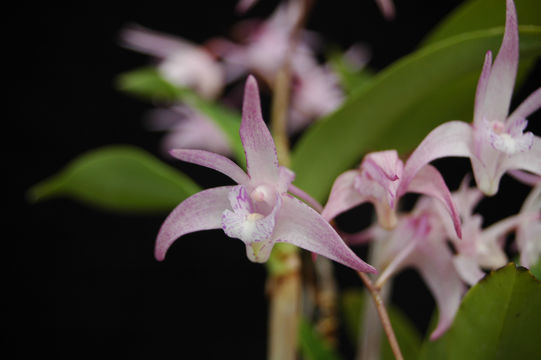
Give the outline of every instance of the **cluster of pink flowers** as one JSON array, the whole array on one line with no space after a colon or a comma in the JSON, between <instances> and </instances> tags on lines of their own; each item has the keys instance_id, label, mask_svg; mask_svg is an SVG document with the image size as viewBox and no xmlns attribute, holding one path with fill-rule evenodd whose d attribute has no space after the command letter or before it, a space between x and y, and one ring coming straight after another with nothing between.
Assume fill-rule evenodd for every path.
<instances>
[{"instance_id":1,"label":"cluster of pink flowers","mask_svg":"<svg viewBox=\"0 0 541 360\"><path fill-rule=\"evenodd\" d=\"M212 168L227 175L239 185L204 190L183 201L166 219L157 237L156 258L163 261L167 250L176 239L187 233L209 229L222 229L228 236L245 242L248 259L257 262L267 261L276 242L286 242L331 259L361 272L379 273L376 284L380 285L406 266L417 269L434 295L439 311L439 322L431 337L438 338L451 324L465 290L483 277L484 271L504 266L508 259L503 247L506 235L514 231L521 266L533 266L541 254L541 138L525 130L528 116L541 107L541 88L536 90L508 116L518 65L519 43L516 10L512 0L507 0L505 34L499 51L493 63L491 51L487 52L476 92L473 122L452 121L442 124L429 133L406 161L402 161L395 150L366 154L358 169L346 171L335 180L328 201L324 207L292 184L295 176L292 171L278 164L275 145L262 117L258 87L255 77L249 75L245 87L240 135L246 156L247 173L225 156L230 155L224 138L217 129L211 131L212 122L192 108L174 107L168 113L175 112L184 118L182 125L170 125L162 111L155 116L157 126L170 127L175 135L167 140L171 155L181 160ZM139 28L127 28L122 37L126 45L160 58L159 70L168 81L183 87L190 87L206 98L215 99L228 82L252 72L270 86L289 49L293 27L301 12L297 2L291 1L277 9L269 20L242 24L251 28L250 35L239 44L223 39L214 39L207 48ZM292 73L297 85L293 87L290 115L290 131L297 131L309 122L337 109L344 96L337 83L335 75L318 63L307 36L301 35L291 56ZM473 211L484 195L493 195L498 192L500 179L506 172L533 187L519 213L483 229L482 216ZM373 203L378 222L358 234L341 237L329 222L338 215L365 202ZM458 191L450 192L440 172L429 162L443 157L469 157L477 187L470 187L471 178L467 176ZM376 248L372 266L360 259L348 246L371 241ZM414 208L406 214L399 211L399 201L406 192L422 194ZM388 16L392 14L392 2L379 1ZM245 11L255 1L240 1L238 10Z\"/></svg>"}]
</instances>

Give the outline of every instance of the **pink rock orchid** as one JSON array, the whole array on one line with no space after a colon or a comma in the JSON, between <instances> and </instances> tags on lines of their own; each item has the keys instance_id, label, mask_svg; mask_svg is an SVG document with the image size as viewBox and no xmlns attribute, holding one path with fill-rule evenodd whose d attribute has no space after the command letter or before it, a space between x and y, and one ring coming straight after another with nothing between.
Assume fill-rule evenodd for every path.
<instances>
[{"instance_id":1,"label":"pink rock orchid","mask_svg":"<svg viewBox=\"0 0 541 360\"><path fill-rule=\"evenodd\" d=\"M432 207L433 199L425 197L420 200L411 214L398 217L396 227L392 230L388 230L376 225L362 232L356 239L364 242L372 239L375 243L373 262L377 269L382 269L381 274L376 281L376 285L381 286L391 277L406 268L412 267L418 271L433 295L438 308L439 316L438 323L430 337L431 341L438 338L447 330L452 323L459 306L461 298L466 288L454 266L452 253L446 243L446 230L440 220L439 215ZM353 246L355 242L353 239L349 244Z\"/></svg>"},{"instance_id":2,"label":"pink rock orchid","mask_svg":"<svg viewBox=\"0 0 541 360\"><path fill-rule=\"evenodd\" d=\"M487 52L476 92L473 124L457 121L452 121L441 125L428 134L412 156L415 160L406 165L406 171L411 174L436 158L454 156L470 158L477 186L488 196L497 193L500 179L504 173L513 170L523 170L539 175L541 174L541 138L525 131L527 124L526 118L541 106L541 87L533 92L511 115L507 116L517 72L519 51L518 27L515 7L512 0L507 0L506 21L504 37L497 56L493 64L491 51Z\"/></svg>"},{"instance_id":3,"label":"pink rock orchid","mask_svg":"<svg viewBox=\"0 0 541 360\"><path fill-rule=\"evenodd\" d=\"M410 192L424 194L434 197L441 201L450 215L455 226L456 232L460 237L460 220L449 190L437 169L430 165L425 166L414 174L408 174L404 172L404 165L395 150L388 150L369 154L365 156L358 170L347 171L339 176L334 182L329 199L322 213L325 219L330 220L339 214L365 202L370 202L374 205L380 225L385 228L390 229L396 225L396 206L400 198L406 193ZM409 177L413 179L406 183L402 180Z\"/></svg>"},{"instance_id":4,"label":"pink rock orchid","mask_svg":"<svg viewBox=\"0 0 541 360\"><path fill-rule=\"evenodd\" d=\"M120 40L125 47L150 55L160 60L158 64L158 69L163 77L174 85L193 89L202 96L209 99L216 98L222 91L225 81L225 76L221 66L209 51L184 39L154 31L137 26L128 26L120 34Z\"/></svg>"},{"instance_id":5,"label":"pink rock orchid","mask_svg":"<svg viewBox=\"0 0 541 360\"><path fill-rule=\"evenodd\" d=\"M387 20L391 20L394 18L395 14L395 9L394 4L392 0L376 0L376 2L381 11L383 15Z\"/></svg>"},{"instance_id":6,"label":"pink rock orchid","mask_svg":"<svg viewBox=\"0 0 541 360\"><path fill-rule=\"evenodd\" d=\"M289 191L304 198L309 197L291 183L295 175L288 169L278 165L276 150L273 140L262 118L257 84L255 79L250 76L246 83L240 134L246 157L248 174L232 161L220 155L200 150L172 150L172 155L181 160L201 165L220 171L238 183L236 186L225 186L202 191L186 199L174 209L162 225L156 241L155 255L158 260L163 260L167 250L176 239L185 234L201 230L216 229L223 229L228 236L240 239L245 243L248 258L255 262L264 262L269 258L273 245L277 242L286 242L324 256L357 270L365 272L375 272L374 268L357 257L347 246L332 227L312 208L288 193Z\"/></svg>"},{"instance_id":7,"label":"pink rock orchid","mask_svg":"<svg viewBox=\"0 0 541 360\"><path fill-rule=\"evenodd\" d=\"M148 126L151 130L158 131L168 131L161 143L163 150L168 154L171 149L180 148L188 148L205 150L221 154L225 156L230 156L232 152L229 142L222 130L208 117L197 110L187 105L177 105L170 108L165 108L155 109L149 112L148 117Z\"/></svg>"}]
</instances>

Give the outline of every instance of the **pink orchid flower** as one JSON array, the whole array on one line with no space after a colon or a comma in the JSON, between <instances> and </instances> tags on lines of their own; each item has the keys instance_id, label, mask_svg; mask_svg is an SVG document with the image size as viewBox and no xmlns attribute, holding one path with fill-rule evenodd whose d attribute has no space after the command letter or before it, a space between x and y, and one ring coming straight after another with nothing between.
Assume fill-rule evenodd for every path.
<instances>
[{"instance_id":1,"label":"pink orchid flower","mask_svg":"<svg viewBox=\"0 0 541 360\"><path fill-rule=\"evenodd\" d=\"M541 138L529 132L524 132L527 125L527 117L541 107L541 87L533 92L511 115L507 116L518 66L518 29L516 12L513 0L507 0L506 21L504 37L498 54L493 65L491 51L487 52L482 72L477 87L475 102L473 124L457 121L453 121L442 124L429 133L410 158L416 159L406 166L406 171L411 174L429 162L438 158L454 156L470 158L476 182L479 189L489 196L497 193L501 176L511 170L523 170L539 175L541 174Z\"/></svg>"},{"instance_id":2,"label":"pink orchid flower","mask_svg":"<svg viewBox=\"0 0 541 360\"><path fill-rule=\"evenodd\" d=\"M216 98L221 92L224 86L225 78L222 67L207 50L184 39L139 27L129 26L121 31L120 38L123 46L142 53L150 55L160 60L158 69L163 77L174 85L191 88L204 97L210 99Z\"/></svg>"},{"instance_id":3,"label":"pink orchid flower","mask_svg":"<svg viewBox=\"0 0 541 360\"><path fill-rule=\"evenodd\" d=\"M392 230L388 230L376 225L362 232L357 238L363 241L370 239L376 242L373 257L374 266L379 269L383 269L380 276L376 281L376 286L381 286L390 278L405 268L412 267L418 271L433 295L439 312L438 324L432 333L429 339L434 340L441 336L450 326L459 307L461 298L466 288L454 266L452 253L446 243L446 230L440 221L439 214L435 212L432 205L433 199L425 197L420 199L412 213L398 217L396 227Z\"/></svg>"},{"instance_id":4,"label":"pink orchid flower","mask_svg":"<svg viewBox=\"0 0 541 360\"><path fill-rule=\"evenodd\" d=\"M322 213L323 217L329 221L339 214L365 202L370 202L374 205L380 225L385 228L390 229L397 225L396 213L396 206L400 198L406 193L419 193L433 197L441 201L450 215L454 224L457 235L461 237L460 220L449 190L437 169L430 165L425 166L414 174L408 174L404 172L404 165L395 150L389 150L369 154L365 156L358 170L347 171L339 176L334 182L329 199ZM408 183L404 182L403 178L412 178Z\"/></svg>"},{"instance_id":5,"label":"pink orchid flower","mask_svg":"<svg viewBox=\"0 0 541 360\"><path fill-rule=\"evenodd\" d=\"M196 231L221 228L228 236L240 239L245 243L248 258L255 262L264 262L269 258L273 245L277 242L286 242L329 258L359 271L368 272L375 272L374 268L357 257L336 232L314 209L289 194L287 190L305 198L309 196L291 184L295 175L288 169L278 165L276 150L272 137L262 118L257 84L255 79L250 76L246 83L240 134L246 155L248 174L226 157L201 150L172 150L172 155L179 159L211 168L224 173L239 184L235 186L225 186L202 191L186 199L174 209L162 225L156 241L155 255L158 260L163 260L167 250L174 241L182 235Z\"/></svg>"},{"instance_id":6,"label":"pink orchid flower","mask_svg":"<svg viewBox=\"0 0 541 360\"><path fill-rule=\"evenodd\" d=\"M155 109L150 111L148 115L148 126L151 130L168 132L162 141L162 148L168 155L170 150L177 148L188 148L205 150L221 154L225 156L230 156L232 152L229 142L222 130L210 119L205 115L193 108L186 105L177 105L170 108Z\"/></svg>"}]
</instances>

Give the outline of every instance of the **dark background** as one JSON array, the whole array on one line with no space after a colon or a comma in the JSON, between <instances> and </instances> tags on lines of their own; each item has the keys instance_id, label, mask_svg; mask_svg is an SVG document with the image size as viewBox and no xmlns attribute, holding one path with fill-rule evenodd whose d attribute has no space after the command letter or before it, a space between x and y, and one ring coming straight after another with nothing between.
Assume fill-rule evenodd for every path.
<instances>
[{"instance_id":1,"label":"dark background","mask_svg":"<svg viewBox=\"0 0 541 360\"><path fill-rule=\"evenodd\" d=\"M137 3L82 1L70 6L19 3L14 11L6 14L8 29L5 35L8 50L5 56L12 64L4 69L9 79L9 102L5 105L3 154L8 201L3 244L4 264L8 264L4 295L8 302L4 309L2 325L14 338L12 344L20 358L35 354L74 359L115 355L122 358L264 358L266 351L267 301L264 294L265 271L263 266L248 262L241 241L226 238L219 230L188 235L173 245L165 261L159 264L153 257L154 240L164 216L132 216L104 213L66 199L58 199L32 205L26 202L24 192L32 185L60 170L67 162L84 152L103 145L123 143L137 145L159 156L160 134L144 131L141 120L152 106L117 92L113 86L113 78L119 73L147 64L148 58L121 48L117 45L117 35L122 26L132 22L200 42L227 31L240 18L233 13L235 1L170 2L164 1ZM370 46L373 53L372 68L382 68L415 48L424 35L460 1L397 1L397 18L390 23L383 20L373 1L317 1L307 26L343 48L360 41ZM393 300L414 320L421 331L426 329L433 305L432 298L415 272L407 271L397 278ZM501 185L508 193L482 203L489 222L517 211L528 189L505 177ZM437 163L453 190L469 167L468 160L445 160ZM224 178L189 165L165 160L186 171L206 187L223 184ZM340 265L335 265L340 287L361 286L354 272ZM276 2L263 1L245 17L268 14ZM516 95L515 105L539 85L530 80ZM340 347L346 356L351 356L351 345L344 338Z\"/></svg>"}]
</instances>

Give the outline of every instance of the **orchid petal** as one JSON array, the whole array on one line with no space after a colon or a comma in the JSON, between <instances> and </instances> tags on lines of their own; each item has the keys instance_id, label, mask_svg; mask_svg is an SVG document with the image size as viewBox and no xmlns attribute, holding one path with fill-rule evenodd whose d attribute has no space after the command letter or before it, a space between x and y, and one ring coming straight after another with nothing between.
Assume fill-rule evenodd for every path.
<instances>
[{"instance_id":1,"label":"orchid petal","mask_svg":"<svg viewBox=\"0 0 541 360\"><path fill-rule=\"evenodd\" d=\"M305 192L301 189L292 184L290 184L288 190L290 193L299 198L305 202L317 211L321 213L322 209L323 211L323 206L316 200L307 193Z\"/></svg>"},{"instance_id":2,"label":"orchid petal","mask_svg":"<svg viewBox=\"0 0 541 360\"><path fill-rule=\"evenodd\" d=\"M507 172L509 173L508 174L516 179L521 182L527 185L534 186L540 183L541 183L541 176L536 175L521 171L522 170L511 170Z\"/></svg>"},{"instance_id":3,"label":"orchid petal","mask_svg":"<svg viewBox=\"0 0 541 360\"><path fill-rule=\"evenodd\" d=\"M428 242L422 247L418 247L418 251L412 263L419 271L434 297L438 307L439 317L438 324L430 336L430 340L434 340L441 336L450 326L458 309L462 295L465 291L465 287L460 278L454 266L452 256L444 241Z\"/></svg>"},{"instance_id":4,"label":"orchid petal","mask_svg":"<svg viewBox=\"0 0 541 360\"><path fill-rule=\"evenodd\" d=\"M163 58L167 57L176 52L191 49L193 45L179 38L166 34L148 29L141 26L131 25L123 29L120 33L120 38L122 45L133 50L157 57Z\"/></svg>"},{"instance_id":5,"label":"orchid petal","mask_svg":"<svg viewBox=\"0 0 541 360\"><path fill-rule=\"evenodd\" d=\"M457 236L461 239L461 229L460 218L450 192L443 178L437 169L431 165L427 165L419 171L408 185L407 192L413 192L427 195L437 199L442 202L451 217Z\"/></svg>"},{"instance_id":6,"label":"orchid petal","mask_svg":"<svg viewBox=\"0 0 541 360\"><path fill-rule=\"evenodd\" d=\"M473 133L472 128L469 124L459 121L450 121L439 126L430 132L412 154L406 163L404 168L402 184L401 186L408 187L409 183L423 166L434 160L439 158L452 156L459 157L472 157L472 153L471 146L473 138Z\"/></svg>"},{"instance_id":7,"label":"orchid petal","mask_svg":"<svg viewBox=\"0 0 541 360\"><path fill-rule=\"evenodd\" d=\"M453 262L456 270L463 281L464 281L471 286L475 285L477 282L483 278L485 274L480 268L478 262L474 258L465 256L460 254L453 258Z\"/></svg>"},{"instance_id":8,"label":"orchid petal","mask_svg":"<svg viewBox=\"0 0 541 360\"><path fill-rule=\"evenodd\" d=\"M507 0L506 11L506 18L505 31L501 46L493 64L486 88L486 93L483 106L483 117L490 121L496 120L503 121L507 118L518 66L519 48L519 40L517 18L515 6L513 0Z\"/></svg>"},{"instance_id":9,"label":"orchid petal","mask_svg":"<svg viewBox=\"0 0 541 360\"><path fill-rule=\"evenodd\" d=\"M202 150L186 149L175 149L170 151L170 154L177 159L210 168L225 174L239 184L245 184L249 182L249 177L238 165L228 158L217 154Z\"/></svg>"},{"instance_id":10,"label":"orchid petal","mask_svg":"<svg viewBox=\"0 0 541 360\"><path fill-rule=\"evenodd\" d=\"M156 240L155 252L155 256L158 261L163 260L168 249L173 242L181 236L189 233L203 230L218 229L222 228L222 214L224 210L230 207L228 195L232 188L232 185L205 190L195 194L181 202L169 215L162 225Z\"/></svg>"},{"instance_id":11,"label":"orchid petal","mask_svg":"<svg viewBox=\"0 0 541 360\"><path fill-rule=\"evenodd\" d=\"M277 154L273 139L262 117L260 102L259 92L256 80L253 76L249 76L246 82L244 96L242 119L240 127L240 134L246 157L248 173L252 181L259 182L277 183L279 175Z\"/></svg>"},{"instance_id":12,"label":"orchid petal","mask_svg":"<svg viewBox=\"0 0 541 360\"><path fill-rule=\"evenodd\" d=\"M334 183L327 203L322 211L321 216L328 221L329 221L339 214L348 210L358 205L367 200L366 197L362 196L359 192L355 190L353 186L355 177L359 174L359 170L349 170L338 176Z\"/></svg>"},{"instance_id":13,"label":"orchid petal","mask_svg":"<svg viewBox=\"0 0 541 360\"><path fill-rule=\"evenodd\" d=\"M490 76L492 64L492 51L487 51L481 74L478 82L475 96L474 117L474 123L477 123L481 121L484 113L484 103L486 95L486 91L488 82Z\"/></svg>"},{"instance_id":14,"label":"orchid petal","mask_svg":"<svg viewBox=\"0 0 541 360\"><path fill-rule=\"evenodd\" d=\"M386 20L391 20L394 18L395 14L395 9L392 0L376 0L376 2Z\"/></svg>"},{"instance_id":15,"label":"orchid petal","mask_svg":"<svg viewBox=\"0 0 541 360\"><path fill-rule=\"evenodd\" d=\"M358 271L374 273L377 271L374 268L358 258L355 254L344 242L328 222L323 219L317 212L299 200L291 196L285 195L283 199L282 207L278 213L275 227L273 237L277 242L286 242L326 257Z\"/></svg>"},{"instance_id":16,"label":"orchid petal","mask_svg":"<svg viewBox=\"0 0 541 360\"><path fill-rule=\"evenodd\" d=\"M515 110L508 119L508 122L512 122L519 118L526 118L540 108L541 108L541 88L538 88L525 99Z\"/></svg>"},{"instance_id":17,"label":"orchid petal","mask_svg":"<svg viewBox=\"0 0 541 360\"><path fill-rule=\"evenodd\" d=\"M503 171L514 169L525 170L537 175L541 175L541 137L534 136L533 141L531 147L528 151L520 152L506 158L502 166Z\"/></svg>"}]
</instances>

